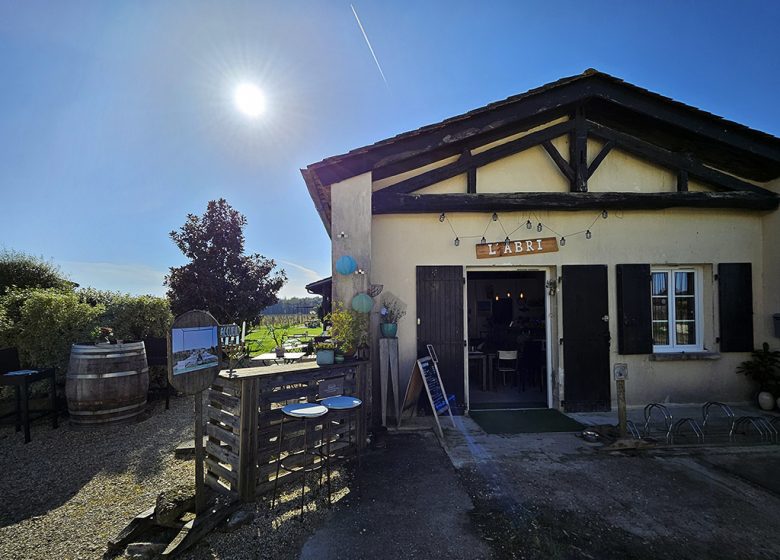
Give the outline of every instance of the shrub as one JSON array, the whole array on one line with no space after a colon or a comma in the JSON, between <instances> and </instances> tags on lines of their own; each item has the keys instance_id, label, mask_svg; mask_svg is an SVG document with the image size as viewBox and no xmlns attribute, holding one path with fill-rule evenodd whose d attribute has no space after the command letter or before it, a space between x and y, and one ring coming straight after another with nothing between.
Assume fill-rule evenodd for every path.
<instances>
[{"instance_id":1,"label":"shrub","mask_svg":"<svg viewBox=\"0 0 780 560\"><path fill-rule=\"evenodd\" d=\"M6 293L11 287L24 288L54 288L65 289L72 288L73 284L66 278L57 265L43 259L12 250L0 250L0 295Z\"/></svg>"},{"instance_id":2,"label":"shrub","mask_svg":"<svg viewBox=\"0 0 780 560\"><path fill-rule=\"evenodd\" d=\"M103 323L113 327L115 337L119 339L138 340L148 337L165 337L172 324L173 319L168 300L164 298L147 295L141 296L133 296L125 295L117 298L106 307L106 316Z\"/></svg>"},{"instance_id":3,"label":"shrub","mask_svg":"<svg viewBox=\"0 0 780 560\"><path fill-rule=\"evenodd\" d=\"M105 308L101 305L92 306L81 302L75 293L52 290L32 290L21 308L21 318L14 324L15 336L15 344L20 354L20 361L29 366L56 366L58 370L58 379L63 379L66 373L72 344L92 340Z\"/></svg>"}]
</instances>

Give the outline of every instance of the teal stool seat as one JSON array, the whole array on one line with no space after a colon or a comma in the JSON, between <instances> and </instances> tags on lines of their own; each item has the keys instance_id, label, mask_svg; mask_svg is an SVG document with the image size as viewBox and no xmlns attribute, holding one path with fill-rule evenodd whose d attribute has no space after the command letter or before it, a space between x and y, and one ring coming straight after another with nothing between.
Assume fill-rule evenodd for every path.
<instances>
[{"instance_id":1,"label":"teal stool seat","mask_svg":"<svg viewBox=\"0 0 780 560\"><path fill-rule=\"evenodd\" d=\"M358 435L356 413L361 408L363 403L361 399L351 396L340 395L326 398L318 402L334 412L339 412L348 413L347 448L353 444L358 465L357 472L357 480L359 486L359 481L361 462L361 452L360 454L361 443L358 439ZM347 455L336 455L340 459L346 459ZM335 420L331 423L338 424L339 422Z\"/></svg>"},{"instance_id":2,"label":"teal stool seat","mask_svg":"<svg viewBox=\"0 0 780 560\"><path fill-rule=\"evenodd\" d=\"M329 397L319 402L330 410L339 410L339 411L356 409L362 405L362 400L351 396L336 396L332 397Z\"/></svg>"}]
</instances>

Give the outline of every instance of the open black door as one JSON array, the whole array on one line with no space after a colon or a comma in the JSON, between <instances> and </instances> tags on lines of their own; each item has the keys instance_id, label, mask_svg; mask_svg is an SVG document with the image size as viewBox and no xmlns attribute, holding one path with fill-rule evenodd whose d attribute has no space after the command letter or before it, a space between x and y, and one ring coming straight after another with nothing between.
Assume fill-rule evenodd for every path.
<instances>
[{"instance_id":1,"label":"open black door","mask_svg":"<svg viewBox=\"0 0 780 560\"><path fill-rule=\"evenodd\" d=\"M438 356L440 373L445 390L448 394L455 394L457 410L463 411L464 405L464 386L463 281L463 271L461 266L417 266L417 349L418 357L427 356L426 344L432 344Z\"/></svg>"},{"instance_id":2,"label":"open black door","mask_svg":"<svg viewBox=\"0 0 780 560\"><path fill-rule=\"evenodd\" d=\"M608 313L607 265L563 265L562 270L564 398L564 409L569 412L586 411L610 411L610 388L609 353L610 341Z\"/></svg>"}]
</instances>

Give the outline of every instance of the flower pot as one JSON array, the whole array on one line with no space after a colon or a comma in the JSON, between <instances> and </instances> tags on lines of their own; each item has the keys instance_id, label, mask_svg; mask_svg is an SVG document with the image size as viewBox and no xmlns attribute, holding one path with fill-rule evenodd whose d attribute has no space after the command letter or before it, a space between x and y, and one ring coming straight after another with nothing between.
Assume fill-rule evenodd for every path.
<instances>
[{"instance_id":1,"label":"flower pot","mask_svg":"<svg viewBox=\"0 0 780 560\"><path fill-rule=\"evenodd\" d=\"M318 350L316 353L316 363L319 365L330 365L334 363L334 356L335 352L331 349L332 350Z\"/></svg>"},{"instance_id":2,"label":"flower pot","mask_svg":"<svg viewBox=\"0 0 780 560\"><path fill-rule=\"evenodd\" d=\"M285 353L285 349L282 347L276 347L275 349L276 357L279 358L283 358Z\"/></svg>"},{"instance_id":3,"label":"flower pot","mask_svg":"<svg viewBox=\"0 0 780 560\"><path fill-rule=\"evenodd\" d=\"M344 362L345 360L345 356L342 354L336 354L334 358L335 362L335 363L340 364Z\"/></svg>"},{"instance_id":4,"label":"flower pot","mask_svg":"<svg viewBox=\"0 0 780 560\"><path fill-rule=\"evenodd\" d=\"M380 323L380 330L383 337L387 338L391 338L396 337L397 333L397 323Z\"/></svg>"},{"instance_id":5,"label":"flower pot","mask_svg":"<svg viewBox=\"0 0 780 560\"><path fill-rule=\"evenodd\" d=\"M772 394L766 391L763 391L758 394L758 401L759 405L762 410L768 411L773 409L775 405L775 400Z\"/></svg>"}]
</instances>

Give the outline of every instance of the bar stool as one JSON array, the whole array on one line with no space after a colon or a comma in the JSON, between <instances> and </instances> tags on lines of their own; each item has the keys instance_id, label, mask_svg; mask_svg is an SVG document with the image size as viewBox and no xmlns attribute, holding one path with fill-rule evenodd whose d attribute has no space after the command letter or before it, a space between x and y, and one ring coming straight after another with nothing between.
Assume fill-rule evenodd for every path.
<instances>
[{"instance_id":1,"label":"bar stool","mask_svg":"<svg viewBox=\"0 0 780 560\"><path fill-rule=\"evenodd\" d=\"M355 446L355 452L358 464L358 469L357 473L359 485L359 473L361 464L360 443L357 436L357 420L356 416L357 412L362 406L362 400L352 396L336 396L323 399L319 402L330 410L347 413L348 424L347 439L347 449L351 443ZM339 455L335 458L346 459L346 455ZM334 420L333 423L339 423Z\"/></svg>"},{"instance_id":2,"label":"bar stool","mask_svg":"<svg viewBox=\"0 0 780 560\"><path fill-rule=\"evenodd\" d=\"M331 483L329 458L330 454L330 447L328 421L321 421L329 412L328 408L322 405L313 403L296 403L287 405L281 408L283 414L278 438L279 442L277 460L277 467L271 508L275 507L280 469L290 473L300 472L302 480L301 493L301 510L300 515L302 520L305 502L306 473L321 469L324 463L327 470L328 504L331 505ZM285 465L281 457L283 446L285 418L303 420L303 447L302 464L297 467ZM325 445L326 449L324 453L316 448L316 442L312 442L310 450L307 441L309 423L312 419L319 421L323 427L323 437L320 445ZM321 458L319 464L315 464L313 455ZM312 460L307 466L307 456L312 456Z\"/></svg>"}]
</instances>

